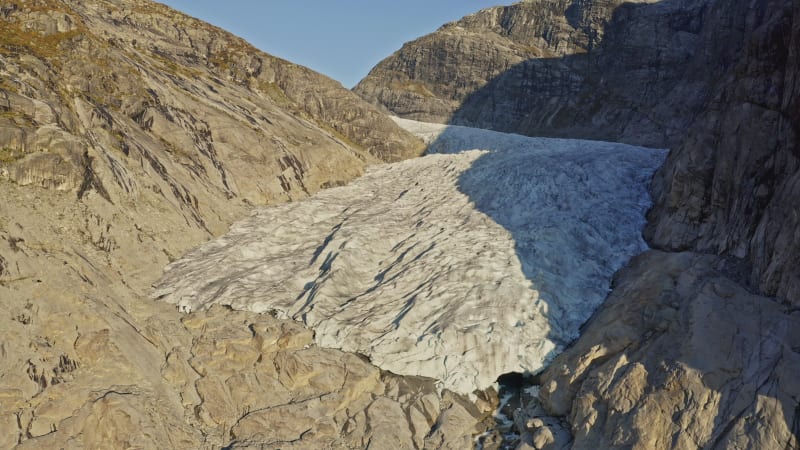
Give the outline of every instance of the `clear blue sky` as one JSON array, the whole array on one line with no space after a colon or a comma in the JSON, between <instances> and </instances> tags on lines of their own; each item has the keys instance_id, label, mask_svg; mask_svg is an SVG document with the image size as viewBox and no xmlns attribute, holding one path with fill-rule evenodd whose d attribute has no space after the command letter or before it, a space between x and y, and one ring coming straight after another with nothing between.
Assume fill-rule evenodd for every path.
<instances>
[{"instance_id":1,"label":"clear blue sky","mask_svg":"<svg viewBox=\"0 0 800 450\"><path fill-rule=\"evenodd\" d=\"M351 88L378 62L398 49L406 42L433 31L443 24L490 6L513 3L513 0L397 0L391 1L367 0L159 0L167 5L227 30L245 39L263 51L309 67L339 81L346 87Z\"/></svg>"}]
</instances>

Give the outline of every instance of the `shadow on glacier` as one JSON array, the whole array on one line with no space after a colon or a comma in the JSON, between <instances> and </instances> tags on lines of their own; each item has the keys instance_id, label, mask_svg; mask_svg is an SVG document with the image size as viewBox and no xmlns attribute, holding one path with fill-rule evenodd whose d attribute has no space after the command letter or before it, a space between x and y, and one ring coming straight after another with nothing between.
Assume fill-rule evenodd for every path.
<instances>
[{"instance_id":1,"label":"shadow on glacier","mask_svg":"<svg viewBox=\"0 0 800 450\"><path fill-rule=\"evenodd\" d=\"M654 171L663 161L664 151L597 141L526 137L449 125L429 146L430 153L455 153L472 150L486 150L458 178L458 190L474 204L475 208L510 233L522 273L537 293L540 311L547 324L546 339L556 345L542 361L545 366L577 337L581 327L601 304L610 290L613 274L634 256L647 248L641 236L649 201L647 187ZM525 373L520 376L500 377L501 395L513 405L523 406L526 383L537 384L535 373ZM498 430L508 426L509 411L497 418Z\"/></svg>"},{"instance_id":2,"label":"shadow on glacier","mask_svg":"<svg viewBox=\"0 0 800 450\"><path fill-rule=\"evenodd\" d=\"M727 49L698 59L700 36L715 33L704 25L711 6L701 0L664 0L648 4L624 3L615 9L600 43L594 46L596 35L590 36L587 53L524 61L492 79L483 87L468 95L449 121L449 125L460 125L539 136L604 140L672 149L680 143L696 114L712 98L707 82L738 61L732 59L742 43L719 36L716 41ZM526 277L546 292L553 289L554 278L542 271L540 262L545 259L554 271L564 267L561 263L570 251L557 251L547 256L533 243L519 223L538 219L534 204L518 204L515 213L509 215L497 201L506 190L530 188L525 182L542 177L558 177L557 173L505 162L495 153L486 153L460 178L459 188L475 203L476 207L506 229L514 238L519 259ZM758 395L775 397L781 404L788 429L800 440L800 407L765 389L759 389ZM447 148L452 152L472 149L476 146L467 141L461 142L449 129L430 145L432 153ZM559 190L563 184L555 183L555 189L546 192L558 212L559 208L570 209L579 193ZM730 418L720 415L714 422L710 442L722 439L731 433ZM576 11L583 2L576 0L567 11L568 22L577 29L582 26ZM579 249L591 247L592 242L578 237L568 245ZM557 321L565 312L553 307L547 314L549 322ZM493 170L499 175L489 187L482 174ZM756 398L738 414L756 413ZM553 329L552 338L564 346L570 342ZM562 231L555 221L550 229L555 235ZM684 8L682 12L672 10L678 3ZM674 94L675 86L682 86L679 95ZM588 257L580 263L594 264ZM681 361L691 367L692 361ZM641 76L649 70L651 76Z\"/></svg>"},{"instance_id":3,"label":"shadow on glacier","mask_svg":"<svg viewBox=\"0 0 800 450\"><path fill-rule=\"evenodd\" d=\"M428 153L457 153L474 149L485 150L458 179L458 189L474 203L475 208L501 226L511 235L522 271L543 304L541 312L550 326L546 337L562 350L576 337L579 329L606 296L614 272L646 247L641 235L649 200L646 189L653 172L663 161L663 152L655 150L597 141L527 137L449 125L429 146ZM551 352L544 361L549 361L555 354Z\"/></svg>"}]
</instances>

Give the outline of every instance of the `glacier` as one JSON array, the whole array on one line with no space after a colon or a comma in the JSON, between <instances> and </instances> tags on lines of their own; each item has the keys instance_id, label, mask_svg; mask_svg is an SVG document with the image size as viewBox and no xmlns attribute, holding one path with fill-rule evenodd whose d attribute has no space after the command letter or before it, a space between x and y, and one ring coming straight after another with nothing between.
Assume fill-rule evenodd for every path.
<instances>
[{"instance_id":1,"label":"glacier","mask_svg":"<svg viewBox=\"0 0 800 450\"><path fill-rule=\"evenodd\" d=\"M153 296L188 311L208 308L213 304L300 320L314 330L317 345L365 354L378 367L399 374L431 377L440 381L440 386L464 394L489 387L503 372L537 372L578 335L580 327L607 296L614 272L647 247L640 235L650 203L647 187L654 172L663 162L667 151L607 142L538 138L467 128L395 119L400 125L421 137L430 145L427 156L397 163L374 166L350 185L324 190L305 200L255 210L249 217L233 225L228 233L194 250L167 266L161 279L154 285Z\"/></svg>"}]
</instances>

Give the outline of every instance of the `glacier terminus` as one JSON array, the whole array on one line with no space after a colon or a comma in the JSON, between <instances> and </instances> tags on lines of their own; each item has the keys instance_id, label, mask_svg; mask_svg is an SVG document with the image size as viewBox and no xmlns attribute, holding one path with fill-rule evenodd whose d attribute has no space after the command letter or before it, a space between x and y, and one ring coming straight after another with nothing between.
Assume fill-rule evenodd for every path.
<instances>
[{"instance_id":1,"label":"glacier terminus","mask_svg":"<svg viewBox=\"0 0 800 450\"><path fill-rule=\"evenodd\" d=\"M349 185L325 190L305 200L256 210L250 217L234 225L226 235L205 244L169 265L152 294L189 312L217 304L299 320L314 330L317 344L364 354L377 366L394 373L436 378L446 388L463 394L488 387L504 372L538 372L578 334L579 329L608 293L613 274L633 256L648 248L640 235L651 203L647 190L652 174L663 162L667 151L599 141L535 138L483 130L394 119L402 126L426 140L430 148L423 158L371 167L364 176Z\"/></svg>"}]
</instances>

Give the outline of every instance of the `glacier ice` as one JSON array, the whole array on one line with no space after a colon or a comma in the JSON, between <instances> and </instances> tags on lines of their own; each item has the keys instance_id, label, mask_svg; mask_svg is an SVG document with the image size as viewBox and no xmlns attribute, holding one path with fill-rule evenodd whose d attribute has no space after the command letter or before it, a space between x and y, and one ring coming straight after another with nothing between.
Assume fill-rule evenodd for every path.
<instances>
[{"instance_id":1,"label":"glacier ice","mask_svg":"<svg viewBox=\"0 0 800 450\"><path fill-rule=\"evenodd\" d=\"M152 294L189 311L220 304L257 312L269 312L303 321L314 330L318 345L366 354L378 367L400 374L428 376L441 380L441 387L464 393L490 386L501 373L537 371L573 338L607 294L613 273L647 246L640 236L650 202L646 186L667 152L606 142L535 138L453 126L420 123L398 119L398 123L428 141L430 155L399 163L375 166L350 185L322 191L306 200L256 210L223 236L197 248L168 266Z\"/></svg>"}]
</instances>

